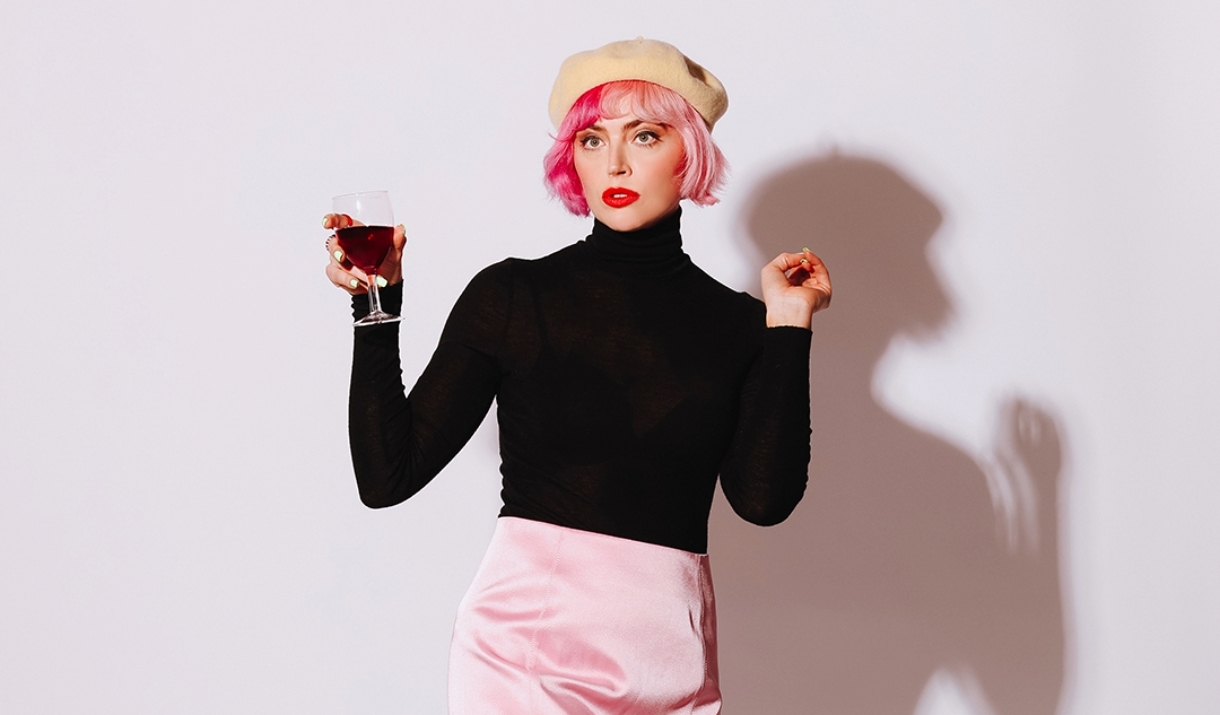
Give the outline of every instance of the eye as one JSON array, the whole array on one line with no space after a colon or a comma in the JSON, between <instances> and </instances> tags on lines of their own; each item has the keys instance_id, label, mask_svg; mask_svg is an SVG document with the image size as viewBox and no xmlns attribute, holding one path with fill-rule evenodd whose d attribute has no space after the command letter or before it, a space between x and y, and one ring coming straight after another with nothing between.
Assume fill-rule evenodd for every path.
<instances>
[{"instance_id":1,"label":"eye","mask_svg":"<svg viewBox=\"0 0 1220 715\"><path fill-rule=\"evenodd\" d=\"M636 143L646 145L653 144L660 141L659 135L655 132L651 130L645 130L638 132L635 136Z\"/></svg>"},{"instance_id":2,"label":"eye","mask_svg":"<svg viewBox=\"0 0 1220 715\"><path fill-rule=\"evenodd\" d=\"M587 149L595 149L601 147L603 143L601 138L595 135L588 135L578 140L579 145Z\"/></svg>"}]
</instances>

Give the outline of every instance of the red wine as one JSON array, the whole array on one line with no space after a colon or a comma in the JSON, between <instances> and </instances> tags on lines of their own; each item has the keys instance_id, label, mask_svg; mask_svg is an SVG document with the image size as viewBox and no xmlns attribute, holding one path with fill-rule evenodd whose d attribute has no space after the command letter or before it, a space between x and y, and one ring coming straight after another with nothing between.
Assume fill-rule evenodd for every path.
<instances>
[{"instance_id":1,"label":"red wine","mask_svg":"<svg viewBox=\"0 0 1220 715\"><path fill-rule=\"evenodd\" d=\"M390 250L395 228L386 226L354 226L337 230L337 243L344 251L346 259L367 273L374 273Z\"/></svg>"}]
</instances>

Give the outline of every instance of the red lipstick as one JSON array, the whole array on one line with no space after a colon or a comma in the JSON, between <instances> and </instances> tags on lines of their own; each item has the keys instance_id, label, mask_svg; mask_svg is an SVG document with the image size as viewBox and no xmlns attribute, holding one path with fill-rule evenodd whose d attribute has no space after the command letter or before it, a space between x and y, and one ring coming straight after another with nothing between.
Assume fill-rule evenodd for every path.
<instances>
[{"instance_id":1,"label":"red lipstick","mask_svg":"<svg viewBox=\"0 0 1220 715\"><path fill-rule=\"evenodd\" d=\"M633 203L641 197L638 193L625 188L612 187L604 191L602 195L603 203L612 208L623 208Z\"/></svg>"}]
</instances>

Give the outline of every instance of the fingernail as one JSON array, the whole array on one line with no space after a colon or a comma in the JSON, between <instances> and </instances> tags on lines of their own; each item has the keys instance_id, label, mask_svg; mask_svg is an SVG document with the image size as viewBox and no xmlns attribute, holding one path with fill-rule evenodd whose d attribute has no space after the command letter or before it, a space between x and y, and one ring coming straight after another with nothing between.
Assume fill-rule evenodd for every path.
<instances>
[{"instance_id":1,"label":"fingernail","mask_svg":"<svg viewBox=\"0 0 1220 715\"><path fill-rule=\"evenodd\" d=\"M327 225L328 221L326 217L324 217L322 221L322 226L325 228L329 227Z\"/></svg>"},{"instance_id":2,"label":"fingernail","mask_svg":"<svg viewBox=\"0 0 1220 715\"><path fill-rule=\"evenodd\" d=\"M334 259L338 262L342 262L343 258L343 251L336 249L333 253Z\"/></svg>"},{"instance_id":3,"label":"fingernail","mask_svg":"<svg viewBox=\"0 0 1220 715\"><path fill-rule=\"evenodd\" d=\"M381 276L376 276L376 282L379 288L384 288L388 286L388 281Z\"/></svg>"},{"instance_id":4,"label":"fingernail","mask_svg":"<svg viewBox=\"0 0 1220 715\"><path fill-rule=\"evenodd\" d=\"M811 250L807 247L803 247L802 251L806 253L811 253Z\"/></svg>"},{"instance_id":5,"label":"fingernail","mask_svg":"<svg viewBox=\"0 0 1220 715\"><path fill-rule=\"evenodd\" d=\"M360 285L358 280L353 278L349 282L349 286L353 289L357 289Z\"/></svg>"},{"instance_id":6,"label":"fingernail","mask_svg":"<svg viewBox=\"0 0 1220 715\"><path fill-rule=\"evenodd\" d=\"M800 261L801 264L809 264L809 261L806 259L802 258Z\"/></svg>"}]
</instances>

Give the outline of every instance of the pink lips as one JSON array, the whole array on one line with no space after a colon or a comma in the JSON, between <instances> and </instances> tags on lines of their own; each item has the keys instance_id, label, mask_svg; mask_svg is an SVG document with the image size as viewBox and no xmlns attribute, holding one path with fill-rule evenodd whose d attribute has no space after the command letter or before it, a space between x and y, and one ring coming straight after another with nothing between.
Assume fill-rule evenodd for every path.
<instances>
[{"instance_id":1,"label":"pink lips","mask_svg":"<svg viewBox=\"0 0 1220 715\"><path fill-rule=\"evenodd\" d=\"M623 208L633 203L641 197L638 193L624 188L613 187L604 191L602 195L603 203L612 208Z\"/></svg>"}]
</instances>

